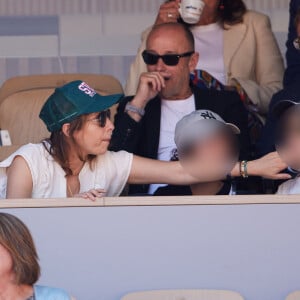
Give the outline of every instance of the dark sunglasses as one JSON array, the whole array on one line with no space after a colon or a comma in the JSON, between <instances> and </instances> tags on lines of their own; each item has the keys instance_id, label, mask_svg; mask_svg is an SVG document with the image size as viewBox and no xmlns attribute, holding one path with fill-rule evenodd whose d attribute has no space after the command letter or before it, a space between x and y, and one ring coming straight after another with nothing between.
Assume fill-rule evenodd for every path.
<instances>
[{"instance_id":1,"label":"dark sunglasses","mask_svg":"<svg viewBox=\"0 0 300 300\"><path fill-rule=\"evenodd\" d=\"M111 115L111 114L110 110L104 110L106 111L101 111L98 116L94 119L91 121L97 121L100 127L104 128L106 125L107 119L110 119Z\"/></svg>"},{"instance_id":2,"label":"dark sunglasses","mask_svg":"<svg viewBox=\"0 0 300 300\"><path fill-rule=\"evenodd\" d=\"M194 51L187 52L182 54L171 54L159 55L151 53L146 50L144 50L142 54L143 59L146 64L149 65L153 65L157 64L159 59L161 58L166 65L171 66L176 66L179 62L180 58L185 57L190 57L193 53L194 55Z\"/></svg>"}]
</instances>

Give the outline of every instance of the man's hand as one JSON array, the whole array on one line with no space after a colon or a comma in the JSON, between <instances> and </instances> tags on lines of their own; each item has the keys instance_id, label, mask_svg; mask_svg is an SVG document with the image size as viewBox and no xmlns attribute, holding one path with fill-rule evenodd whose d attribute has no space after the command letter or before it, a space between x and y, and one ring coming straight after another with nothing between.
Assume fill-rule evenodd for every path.
<instances>
[{"instance_id":1,"label":"man's hand","mask_svg":"<svg viewBox=\"0 0 300 300\"><path fill-rule=\"evenodd\" d=\"M165 86L165 80L162 75L158 72L147 72L141 74L138 87L137 92L135 96L130 103L132 105L138 108L143 109L146 107L147 103L157 95ZM136 121L139 122L141 118L141 116L136 113L129 111L128 110L128 114Z\"/></svg>"}]
</instances>

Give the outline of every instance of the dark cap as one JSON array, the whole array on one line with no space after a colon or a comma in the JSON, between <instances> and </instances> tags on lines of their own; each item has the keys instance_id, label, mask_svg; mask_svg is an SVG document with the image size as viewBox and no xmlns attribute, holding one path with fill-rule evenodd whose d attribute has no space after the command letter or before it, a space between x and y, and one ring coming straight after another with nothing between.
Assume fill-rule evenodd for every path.
<instances>
[{"instance_id":1,"label":"dark cap","mask_svg":"<svg viewBox=\"0 0 300 300\"><path fill-rule=\"evenodd\" d=\"M273 117L278 118L280 118L285 111L291 107L297 105L299 105L300 103L290 100L283 100L281 101L275 105L273 109L272 108L272 113Z\"/></svg>"},{"instance_id":2,"label":"dark cap","mask_svg":"<svg viewBox=\"0 0 300 300\"><path fill-rule=\"evenodd\" d=\"M92 88L82 81L78 80L79 81L74 81L56 89L54 93L49 97L42 108L39 116L46 125L48 130L52 132L60 130L63 124L71 122L81 115L103 111L108 109L115 104L122 98L123 94L118 94L103 96L99 94Z\"/></svg>"}]
</instances>

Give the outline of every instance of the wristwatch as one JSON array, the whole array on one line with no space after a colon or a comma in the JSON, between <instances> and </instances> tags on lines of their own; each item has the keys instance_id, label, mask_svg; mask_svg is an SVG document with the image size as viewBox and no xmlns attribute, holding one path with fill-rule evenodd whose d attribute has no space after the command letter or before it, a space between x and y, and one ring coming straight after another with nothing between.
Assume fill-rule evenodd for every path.
<instances>
[{"instance_id":1,"label":"wristwatch","mask_svg":"<svg viewBox=\"0 0 300 300\"><path fill-rule=\"evenodd\" d=\"M141 108L139 108L130 104L131 103L127 103L125 107L125 112L129 112L128 111L136 113L142 117L145 115L145 110Z\"/></svg>"}]
</instances>

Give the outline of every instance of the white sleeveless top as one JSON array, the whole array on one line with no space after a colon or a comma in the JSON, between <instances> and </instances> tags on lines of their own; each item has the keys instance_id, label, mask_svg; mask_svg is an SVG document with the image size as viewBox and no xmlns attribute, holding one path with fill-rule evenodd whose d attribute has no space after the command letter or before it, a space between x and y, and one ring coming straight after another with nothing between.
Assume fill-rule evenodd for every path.
<instances>
[{"instance_id":1,"label":"white sleeveless top","mask_svg":"<svg viewBox=\"0 0 300 300\"><path fill-rule=\"evenodd\" d=\"M48 152L45 148L43 144L28 144L23 146L0 164L0 198L5 198L7 181L6 169L10 166L16 156L20 156L24 158L28 165L32 176L33 184L32 198L63 198L67 197L67 185L64 171ZM104 189L106 192L106 196L119 196L123 189L128 179L130 172L132 163L133 155L125 151L113 152L107 151L106 153L97 157L93 169L90 168L89 163L85 163L79 175L80 187L80 193L85 192L91 189Z\"/></svg>"}]
</instances>

